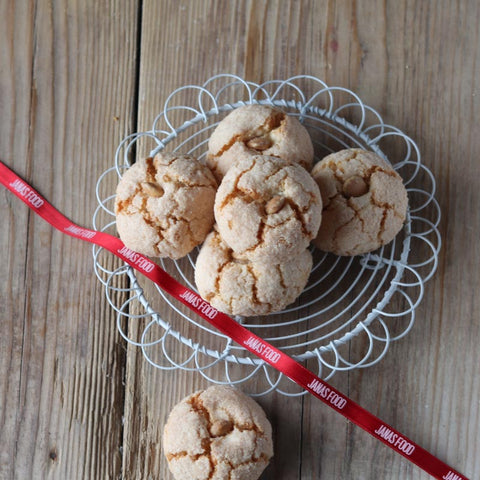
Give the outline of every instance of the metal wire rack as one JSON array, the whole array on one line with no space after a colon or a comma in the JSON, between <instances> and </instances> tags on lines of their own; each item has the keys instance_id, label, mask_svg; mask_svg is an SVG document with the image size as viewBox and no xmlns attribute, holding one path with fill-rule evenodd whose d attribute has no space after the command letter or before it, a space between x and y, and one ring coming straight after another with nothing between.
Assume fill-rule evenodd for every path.
<instances>
[{"instance_id":1,"label":"metal wire rack","mask_svg":"<svg viewBox=\"0 0 480 480\"><path fill-rule=\"evenodd\" d=\"M414 325L416 308L422 300L425 284L436 270L441 241L438 230L441 212L435 197L435 177L421 161L419 149L413 141L396 127L384 123L378 112L363 103L354 92L340 87L330 87L318 78L305 75L256 84L229 74L213 76L202 85L188 85L173 91L166 99L163 110L154 120L151 130L127 135L116 149L114 164L99 177L96 190L98 205L92 220L95 230L115 232L114 187L123 173L140 154L151 155L163 149L191 154L204 161L209 136L221 119L233 109L251 102L276 106L297 117L309 131L315 148L315 162L334 151L354 147L372 150L389 162L402 177L409 196L409 207L404 228L391 243L372 253L354 257L338 257L312 248L314 264L308 284L298 300L283 311L263 317L235 318L245 326L302 362L327 381L337 372L372 366L385 356L391 343L406 336ZM304 395L290 381L189 311L154 285L150 285L127 265L112 269L109 254L94 246L93 256L96 275L104 287L107 300L116 313L119 332L127 342L140 348L146 360L156 368L171 370L179 369L196 371L213 383L245 384L252 395L262 395L272 391L291 396ZM197 249L181 261L158 260L161 266L191 289L196 290L193 279Z\"/></svg>"}]
</instances>

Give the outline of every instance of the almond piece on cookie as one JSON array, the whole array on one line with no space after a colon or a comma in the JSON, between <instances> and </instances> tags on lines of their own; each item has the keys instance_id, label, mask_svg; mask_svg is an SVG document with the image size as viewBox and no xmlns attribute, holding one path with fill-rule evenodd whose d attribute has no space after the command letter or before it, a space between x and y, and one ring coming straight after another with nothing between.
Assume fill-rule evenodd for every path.
<instances>
[{"instance_id":1,"label":"almond piece on cookie","mask_svg":"<svg viewBox=\"0 0 480 480\"><path fill-rule=\"evenodd\" d=\"M192 156L162 152L153 157L133 164L124 174L117 187L115 203L116 225L120 237L127 247L135 251L151 257L166 257L177 259L184 256L203 241L214 223L213 206L217 187L217 183L210 169Z\"/></svg>"},{"instance_id":2,"label":"almond piece on cookie","mask_svg":"<svg viewBox=\"0 0 480 480\"><path fill-rule=\"evenodd\" d=\"M207 164L212 170L219 182L231 166L240 158L259 154L280 157L290 163L298 163L309 171L312 167L314 155L314 149L309 133L296 117L269 105L249 104L233 110L217 125L209 140L208 147Z\"/></svg>"},{"instance_id":3,"label":"almond piece on cookie","mask_svg":"<svg viewBox=\"0 0 480 480\"><path fill-rule=\"evenodd\" d=\"M257 480L265 469L273 455L272 427L263 409L253 399L234 387L219 385L214 385L205 390L196 392L181 400L171 411L164 428L163 437L163 449L171 472L176 480L229 480L234 478L241 480Z\"/></svg>"},{"instance_id":4,"label":"almond piece on cookie","mask_svg":"<svg viewBox=\"0 0 480 480\"><path fill-rule=\"evenodd\" d=\"M309 173L300 164L291 164L280 158L261 155L256 155L239 160L232 166L223 179L217 191L214 209L217 227L223 239L235 253L244 256L253 262L263 262L277 264L298 255L309 246L310 241L316 237L321 221L322 203L319 188Z\"/></svg>"},{"instance_id":5,"label":"almond piece on cookie","mask_svg":"<svg viewBox=\"0 0 480 480\"><path fill-rule=\"evenodd\" d=\"M333 153L327 156L314 166L311 172L321 191L323 204L322 221L317 237L313 242L319 249L343 256L358 255L373 251L392 241L402 228L406 217L408 202L407 192L400 176L385 160L373 152L352 148Z\"/></svg>"}]
</instances>

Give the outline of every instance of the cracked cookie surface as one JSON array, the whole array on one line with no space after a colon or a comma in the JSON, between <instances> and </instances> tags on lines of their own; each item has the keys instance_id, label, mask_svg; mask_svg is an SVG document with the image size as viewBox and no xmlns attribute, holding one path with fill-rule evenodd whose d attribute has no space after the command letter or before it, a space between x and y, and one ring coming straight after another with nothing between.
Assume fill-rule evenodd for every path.
<instances>
[{"instance_id":1,"label":"cracked cookie surface","mask_svg":"<svg viewBox=\"0 0 480 480\"><path fill-rule=\"evenodd\" d=\"M263 409L251 398L235 388L229 386L215 385L203 391L198 391L185 398L172 409L165 425L163 435L163 447L170 469L176 480L257 480L273 455L272 429Z\"/></svg>"},{"instance_id":2,"label":"cracked cookie surface","mask_svg":"<svg viewBox=\"0 0 480 480\"><path fill-rule=\"evenodd\" d=\"M239 158L260 154L280 157L291 163L298 163L308 170L312 167L314 152L313 145L308 131L296 118L270 106L253 104L240 107L232 111L219 123L209 139L209 152L207 156L207 164L212 170L219 181Z\"/></svg>"},{"instance_id":3,"label":"cracked cookie surface","mask_svg":"<svg viewBox=\"0 0 480 480\"><path fill-rule=\"evenodd\" d=\"M120 237L127 247L150 257L166 257L177 259L186 255L197 245L201 243L211 229L214 221L213 207L217 184L211 170L192 156L161 152L154 157L134 163L125 173L117 186L115 203L116 225Z\"/></svg>"},{"instance_id":4,"label":"cracked cookie surface","mask_svg":"<svg viewBox=\"0 0 480 480\"><path fill-rule=\"evenodd\" d=\"M215 219L222 238L236 254L243 255L253 262L266 262L278 264L293 256L297 256L308 247L310 241L316 237L321 220L322 204L319 189L311 175L298 164L290 164L281 158L257 155L239 160L229 170L223 179L218 189L215 200Z\"/></svg>"},{"instance_id":5,"label":"cracked cookie surface","mask_svg":"<svg viewBox=\"0 0 480 480\"><path fill-rule=\"evenodd\" d=\"M323 201L322 223L314 243L319 249L344 256L351 256L367 253L389 243L400 232L406 217L408 199L406 190L401 178L390 165L375 153L359 149L346 149L329 155L316 164L311 172L313 177L319 185Z\"/></svg>"},{"instance_id":6,"label":"cracked cookie surface","mask_svg":"<svg viewBox=\"0 0 480 480\"><path fill-rule=\"evenodd\" d=\"M294 301L301 293L307 283L312 266L312 255L308 249L280 264L251 262L244 258L235 255L222 239L218 232L213 231L207 237L197 258L195 273L195 281L201 296L218 310L231 315L251 316L264 315L281 310Z\"/></svg>"}]
</instances>

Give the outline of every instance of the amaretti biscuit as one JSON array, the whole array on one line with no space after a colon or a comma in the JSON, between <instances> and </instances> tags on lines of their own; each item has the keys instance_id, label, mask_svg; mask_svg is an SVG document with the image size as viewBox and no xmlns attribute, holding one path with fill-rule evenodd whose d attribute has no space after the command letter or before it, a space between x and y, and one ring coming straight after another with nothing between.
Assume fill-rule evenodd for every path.
<instances>
[{"instance_id":1,"label":"amaretti biscuit","mask_svg":"<svg viewBox=\"0 0 480 480\"><path fill-rule=\"evenodd\" d=\"M213 171L217 179L221 179L238 158L259 154L281 157L289 163L298 163L308 170L312 167L314 152L313 145L309 134L305 127L294 117L276 108L266 105L250 104L238 108L229 113L217 126L209 140L209 151L207 157L207 164Z\"/></svg>"},{"instance_id":2,"label":"amaretti biscuit","mask_svg":"<svg viewBox=\"0 0 480 480\"><path fill-rule=\"evenodd\" d=\"M400 232L406 217L408 199L406 189L401 178L389 164L378 155L372 152L354 148L332 153L315 165L311 173L318 184L321 192L323 204L322 221L319 231L314 243L319 249L343 256L350 256L362 254L372 251L390 242Z\"/></svg>"},{"instance_id":3,"label":"amaretti biscuit","mask_svg":"<svg viewBox=\"0 0 480 480\"><path fill-rule=\"evenodd\" d=\"M179 154L161 152L154 157L133 164L125 173L117 186L115 203L116 225L120 238L128 248L148 256L177 259L184 256L205 239L214 222L213 207L217 183L210 169L192 156Z\"/></svg>"},{"instance_id":4,"label":"amaretti biscuit","mask_svg":"<svg viewBox=\"0 0 480 480\"><path fill-rule=\"evenodd\" d=\"M218 189L215 200L215 217L221 236L236 254L244 256L254 262L280 263L301 253L317 235L321 220L322 204L319 188L309 173L298 164L290 164L281 158L257 155L244 158L236 162L229 170L223 179Z\"/></svg>"},{"instance_id":5,"label":"amaretti biscuit","mask_svg":"<svg viewBox=\"0 0 480 480\"><path fill-rule=\"evenodd\" d=\"M251 398L239 390L229 386L215 385L186 397L172 408L164 428L163 439L163 449L173 476L177 480L257 480L273 455L272 428L262 408Z\"/></svg>"},{"instance_id":6,"label":"amaretti biscuit","mask_svg":"<svg viewBox=\"0 0 480 480\"><path fill-rule=\"evenodd\" d=\"M305 250L281 263L264 263L252 262L244 257L236 256L223 240L218 232L214 230L207 237L201 248L196 262L195 275L195 281L200 295L214 307L218 310L231 315L250 316L263 315L282 310L297 299L307 283L312 267L312 256L309 250Z\"/></svg>"}]
</instances>

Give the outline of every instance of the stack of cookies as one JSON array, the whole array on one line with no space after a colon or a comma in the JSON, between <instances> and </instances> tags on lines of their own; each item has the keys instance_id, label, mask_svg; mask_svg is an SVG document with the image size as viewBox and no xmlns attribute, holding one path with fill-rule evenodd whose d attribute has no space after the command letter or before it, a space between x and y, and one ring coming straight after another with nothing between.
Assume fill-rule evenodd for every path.
<instances>
[{"instance_id":1,"label":"stack of cookies","mask_svg":"<svg viewBox=\"0 0 480 480\"><path fill-rule=\"evenodd\" d=\"M308 248L310 241L316 237L321 221L322 204L318 186L307 170L311 168L314 154L312 142L307 131L297 119L269 106L248 105L232 111L217 127L210 138L207 162L219 182L214 207L215 229L207 238L200 251L196 264L195 279L200 295L218 309L233 315L247 316L262 315L281 310L296 299L305 287L312 267L312 256Z\"/></svg>"},{"instance_id":2,"label":"stack of cookies","mask_svg":"<svg viewBox=\"0 0 480 480\"><path fill-rule=\"evenodd\" d=\"M376 249L392 240L402 227L407 211L407 194L401 178L379 155L359 149L349 149L333 153L313 166L314 150L308 131L296 118L270 106L253 104L235 109L220 122L210 137L206 165L188 155L161 152L154 157L135 164L126 172L118 185L115 208L118 232L127 247L149 256L177 259L187 254L196 246L201 245L195 267L195 281L200 295L214 307L230 315L249 316L263 315L282 310L299 296L307 283L312 266L312 256L308 247L312 241L317 248L340 255L359 255Z\"/></svg>"}]
</instances>

